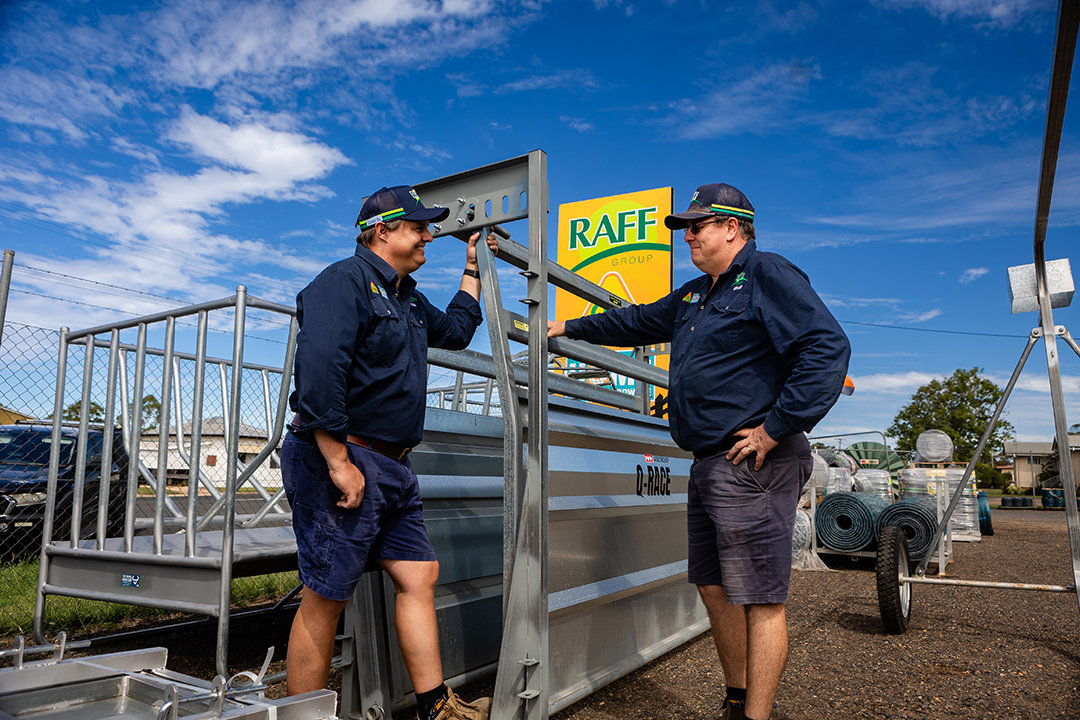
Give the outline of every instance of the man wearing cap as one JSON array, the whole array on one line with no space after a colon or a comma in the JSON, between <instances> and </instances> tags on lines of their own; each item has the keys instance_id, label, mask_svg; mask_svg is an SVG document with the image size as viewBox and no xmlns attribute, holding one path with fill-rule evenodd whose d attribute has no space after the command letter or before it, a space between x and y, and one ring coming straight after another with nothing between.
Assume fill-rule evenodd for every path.
<instances>
[{"instance_id":1,"label":"man wearing cap","mask_svg":"<svg viewBox=\"0 0 1080 720\"><path fill-rule=\"evenodd\" d=\"M434 600L438 564L424 525L418 482L406 455L421 440L426 402L427 347L465 349L481 320L476 244L479 233L469 238L461 287L444 312L432 306L409 275L425 263L425 246L433 240L428 223L445 219L450 210L425 207L410 186L381 188L364 202L356 223L361 229L355 254L328 267L297 295L298 333L295 358L295 390L289 401L295 415L281 452L283 481L292 511L303 594L289 637L286 686L290 695L322 688L327 682L338 621L363 571L382 568L396 586L396 628L403 659L416 693L419 720L487 719L491 698L465 704L443 682ZM488 245L497 252L495 236L488 236Z\"/></svg>"},{"instance_id":2,"label":"man wearing cap","mask_svg":"<svg viewBox=\"0 0 1080 720\"><path fill-rule=\"evenodd\" d=\"M564 335L606 345L634 346L671 341L670 433L678 444L695 455L688 484L688 581L697 585L707 611L728 688L720 718L767 720L787 657L786 602L789 584L793 527L799 495L813 468L806 433L825 415L842 391L850 350L846 336L812 288L804 273L781 256L756 250L753 206L742 192L727 184L709 184L698 187L687 212L669 215L664 222L671 229L685 229L692 262L703 274L657 302L549 324L549 337Z\"/></svg>"}]
</instances>

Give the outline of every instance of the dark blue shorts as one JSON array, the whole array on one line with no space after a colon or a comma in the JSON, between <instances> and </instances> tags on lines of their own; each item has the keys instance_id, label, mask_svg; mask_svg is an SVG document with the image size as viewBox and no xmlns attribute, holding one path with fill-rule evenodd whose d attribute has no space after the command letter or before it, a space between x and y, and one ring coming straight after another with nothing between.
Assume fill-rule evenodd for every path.
<instances>
[{"instance_id":1,"label":"dark blue shorts","mask_svg":"<svg viewBox=\"0 0 1080 720\"><path fill-rule=\"evenodd\" d=\"M324 458L314 442L306 442L289 433L282 444L281 459L283 483L292 512L293 529L296 535L300 578L304 585L326 598L347 601L364 572L378 567L377 560L435 561L436 557L423 522L422 505L417 479L407 459L401 462L352 444L347 445L349 457L366 478L364 494L359 508L345 509L336 506L342 495L330 479Z\"/></svg>"},{"instance_id":2,"label":"dark blue shorts","mask_svg":"<svg viewBox=\"0 0 1080 720\"><path fill-rule=\"evenodd\" d=\"M753 456L736 466L723 453L696 460L691 467L688 488L688 581L694 585L722 585L728 600L733 605L785 603L787 599L792 555L791 547L796 508L801 491L813 468L812 457L806 436L800 433L784 440L767 455L761 470L753 471Z\"/></svg>"}]
</instances>

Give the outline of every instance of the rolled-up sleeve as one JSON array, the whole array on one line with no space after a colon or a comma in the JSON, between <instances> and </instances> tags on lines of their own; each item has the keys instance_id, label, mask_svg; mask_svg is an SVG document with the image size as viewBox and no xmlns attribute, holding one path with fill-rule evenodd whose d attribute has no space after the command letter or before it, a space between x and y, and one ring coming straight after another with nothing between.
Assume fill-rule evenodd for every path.
<instances>
[{"instance_id":1,"label":"rolled-up sleeve","mask_svg":"<svg viewBox=\"0 0 1080 720\"><path fill-rule=\"evenodd\" d=\"M477 328L482 323L482 315L479 303L470 294L459 290L452 299L444 313L433 306L423 297L424 309L428 322L428 346L460 351L468 346Z\"/></svg>"},{"instance_id":2,"label":"rolled-up sleeve","mask_svg":"<svg viewBox=\"0 0 1080 720\"><path fill-rule=\"evenodd\" d=\"M825 416L838 399L846 375L850 354L850 343L838 323L812 288L806 276L792 265L780 262L761 275L757 305L760 319L776 352L790 369L778 398L765 417L764 429L773 438L778 440L795 432L808 432Z\"/></svg>"},{"instance_id":3,"label":"rolled-up sleeve","mask_svg":"<svg viewBox=\"0 0 1080 720\"><path fill-rule=\"evenodd\" d=\"M330 267L322 273L297 295L297 317L301 328L297 337L294 374L295 390L293 409L297 414L292 428L302 432L321 429L344 443L348 433L347 384L358 337L365 333L369 315L365 293L355 290L356 280L340 268Z\"/></svg>"}]
</instances>

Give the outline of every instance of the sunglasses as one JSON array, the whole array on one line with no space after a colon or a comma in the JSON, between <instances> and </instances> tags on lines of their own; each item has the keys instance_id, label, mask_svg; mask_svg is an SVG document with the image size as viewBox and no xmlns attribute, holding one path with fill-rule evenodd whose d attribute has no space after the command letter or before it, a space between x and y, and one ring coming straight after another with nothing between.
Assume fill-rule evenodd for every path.
<instances>
[{"instance_id":1,"label":"sunglasses","mask_svg":"<svg viewBox=\"0 0 1080 720\"><path fill-rule=\"evenodd\" d=\"M724 217L722 218L713 218L689 223L686 228L686 232L696 235L700 233L706 225L715 223L719 224L726 223L731 217Z\"/></svg>"}]
</instances>

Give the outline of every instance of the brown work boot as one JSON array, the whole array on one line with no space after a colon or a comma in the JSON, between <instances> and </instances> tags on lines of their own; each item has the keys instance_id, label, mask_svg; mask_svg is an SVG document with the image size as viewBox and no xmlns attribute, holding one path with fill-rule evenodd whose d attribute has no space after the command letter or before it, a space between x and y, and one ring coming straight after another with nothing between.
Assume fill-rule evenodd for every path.
<instances>
[{"instance_id":1,"label":"brown work boot","mask_svg":"<svg viewBox=\"0 0 1080 720\"><path fill-rule=\"evenodd\" d=\"M448 697L442 702L435 720L488 720L492 701L491 697L482 697L471 703L467 703L449 689Z\"/></svg>"}]
</instances>

